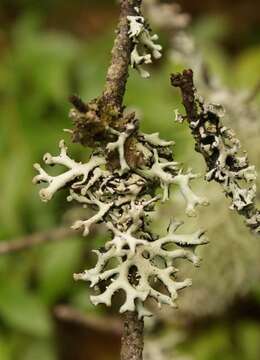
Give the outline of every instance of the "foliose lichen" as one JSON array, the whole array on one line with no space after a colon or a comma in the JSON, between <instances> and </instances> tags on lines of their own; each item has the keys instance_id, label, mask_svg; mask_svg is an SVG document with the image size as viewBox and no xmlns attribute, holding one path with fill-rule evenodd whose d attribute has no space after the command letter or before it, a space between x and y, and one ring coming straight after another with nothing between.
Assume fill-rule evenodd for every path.
<instances>
[{"instance_id":1,"label":"foliose lichen","mask_svg":"<svg viewBox=\"0 0 260 360\"><path fill-rule=\"evenodd\" d=\"M222 185L225 194L231 201L230 208L236 211L246 218L246 224L256 233L260 233L260 214L255 204L256 194L256 179L257 175L255 166L249 164L247 153L241 150L240 142L231 128L225 127L222 123L222 119L225 113L223 107L218 104L207 104L204 99L198 95L193 82L193 70L184 70L182 74L173 74L171 78L172 86L180 88L182 92L183 102L186 112L186 116L181 116L177 111L176 116L176 120L180 122L187 120L195 141L195 149L204 156L207 166L207 171L205 177L207 181L215 181Z\"/></svg>"},{"instance_id":2,"label":"foliose lichen","mask_svg":"<svg viewBox=\"0 0 260 360\"><path fill-rule=\"evenodd\" d=\"M174 161L171 148L174 142L160 139L158 133L150 134L143 133L139 130L137 121L130 116L121 131L107 126L106 132L113 134L113 140L105 144L100 143L99 147L93 151L86 163L77 162L69 157L64 140L60 141L60 154L55 156L48 153L42 157L46 165L60 165L66 168L59 175L51 176L38 164L33 165L39 174L32 179L34 183L47 183L46 187L42 188L39 193L41 199L46 202L50 200L58 190L65 188L69 191L67 201L76 201L84 207L88 206L96 210L96 214L87 219L80 219L75 222L72 227L82 231L84 236L88 235L93 224L104 223L113 238L107 241L102 249L96 250L97 262L93 269L86 270L81 274L74 274L75 279L87 280L98 293L90 297L94 305L102 303L110 306L114 294L120 290L124 290L125 296L124 304L120 307L120 312L137 310L140 318L149 314L143 303L149 298L154 298L158 305L167 304L174 307L179 290L191 285L191 279L186 279L180 282L176 277L177 270L176 265L176 259L185 259L197 266L200 258L194 253L197 246L208 243L202 229L190 234L180 234L176 231L182 223L171 221L166 235L161 237L152 233L149 226L157 202L168 200L172 184L178 185L186 204L186 215L194 216L196 205L207 205L207 200L194 194L190 187L190 181L197 177L189 170L186 174L180 167L178 162ZM126 141L134 131L136 148L142 154L143 162L137 166L132 166L126 158ZM118 167L112 170L109 164L109 151L116 152L118 160ZM105 282L106 287L99 286Z\"/></svg>"},{"instance_id":3,"label":"foliose lichen","mask_svg":"<svg viewBox=\"0 0 260 360\"><path fill-rule=\"evenodd\" d=\"M148 78L150 75L148 71L144 69L142 65L147 64L151 64L153 59L157 59L161 58L162 45L156 44L156 41L159 39L157 34L152 35L150 27L140 12L139 10L135 16L129 16L127 17L129 24L129 36L133 43L133 49L131 55L131 67L136 69L140 74L144 78Z\"/></svg>"}]
</instances>

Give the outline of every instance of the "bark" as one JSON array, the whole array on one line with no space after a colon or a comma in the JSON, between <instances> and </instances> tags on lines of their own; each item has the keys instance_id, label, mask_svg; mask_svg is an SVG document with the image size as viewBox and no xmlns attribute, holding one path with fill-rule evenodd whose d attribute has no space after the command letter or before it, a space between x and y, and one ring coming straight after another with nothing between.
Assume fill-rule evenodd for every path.
<instances>
[{"instance_id":1,"label":"bark","mask_svg":"<svg viewBox=\"0 0 260 360\"><path fill-rule=\"evenodd\" d=\"M130 62L130 57L133 45L131 40L128 35L129 28L128 23L127 16L132 15L137 15L136 8L140 8L142 0L121 0L121 10L117 32L117 34L112 51L112 58L110 66L107 73L106 82L102 98L105 106L109 105L109 108L114 107L120 111L122 107L128 75L128 69ZM144 324L143 319L139 320L136 312L126 312L124 315L123 333L121 341L121 360L143 360L143 334Z\"/></svg>"},{"instance_id":2,"label":"bark","mask_svg":"<svg viewBox=\"0 0 260 360\"><path fill-rule=\"evenodd\" d=\"M194 83L192 69L182 71L182 73L172 74L171 77L171 82L172 86L180 89L182 96L182 102L186 111L186 118L189 124L195 143L195 150L202 155L207 166L208 171L218 167L216 162L218 158L218 153L214 152L210 154L204 150L204 146L207 142L209 145L213 135L221 139L222 135L221 131L222 127L220 118L216 115L212 115L209 111L207 115L199 113L199 104L196 98L196 89ZM246 206L241 209L236 209L237 213L242 216L247 220L249 220L255 217L255 222L246 222L247 225L253 232L260 233L260 211L257 207L254 200L251 204ZM244 167L239 168L234 157L235 156L229 156L229 162L228 167L233 171L238 171L243 169ZM204 127L207 122L211 124L212 129L207 131L207 139L201 135L201 128ZM228 198L232 199L232 193L225 193ZM216 179L213 179L222 185L223 181L222 182ZM190 123L197 123L198 125L194 127ZM246 166L250 166L249 162Z\"/></svg>"},{"instance_id":3,"label":"bark","mask_svg":"<svg viewBox=\"0 0 260 360\"><path fill-rule=\"evenodd\" d=\"M88 146L94 148L104 146L112 139L108 137L107 127L111 127L120 131L124 128L124 126L129 120L124 113L123 99L125 93L129 67L131 56L131 52L133 48L133 41L128 37L129 26L127 16L139 15L139 9L143 0L120 0L121 7L118 25L116 32L116 37L113 45L111 62L107 72L106 80L103 92L101 96L86 103L76 95L70 97L70 102L74 105L75 111L71 112L71 117L74 127L72 131L72 141L80 144L84 146ZM135 156L130 156L129 162L134 166L139 162L135 149L135 141L129 141L126 147Z\"/></svg>"},{"instance_id":4,"label":"bark","mask_svg":"<svg viewBox=\"0 0 260 360\"><path fill-rule=\"evenodd\" d=\"M143 319L139 320L136 312L126 312L124 315L124 320L123 333L121 343L121 360L143 360L143 355L142 357L144 342L143 338L143 334L144 324Z\"/></svg>"},{"instance_id":5,"label":"bark","mask_svg":"<svg viewBox=\"0 0 260 360\"><path fill-rule=\"evenodd\" d=\"M128 69L130 61L130 57L133 45L131 40L128 35L129 28L128 23L127 16L132 15L138 15L136 9L139 9L141 4L142 0L121 0L121 9L118 27L116 32L117 34L112 51L112 56L111 63L108 69L107 73L106 82L103 93L102 97L105 105L109 105L110 108L114 106L120 109L122 105L125 92L126 84L128 76Z\"/></svg>"},{"instance_id":6,"label":"bark","mask_svg":"<svg viewBox=\"0 0 260 360\"><path fill-rule=\"evenodd\" d=\"M73 141L80 143L84 146L89 146L94 148L98 146L104 146L111 140L108 136L107 128L110 127L120 130L130 119L135 114L124 115L123 99L125 93L131 54L133 47L133 43L128 34L129 26L127 16L139 15L139 9L143 0L120 0L120 13L118 25L116 32L116 37L113 45L111 62L107 72L106 81L102 95L98 98L93 100L87 104L82 101L78 96L72 96L70 99L76 111L72 115L72 120L74 124L74 128L72 134ZM121 360L142 360L143 342L143 320L139 320L136 312L127 312L124 317L124 329L122 339ZM128 140L125 145L126 160L130 167L135 167L143 161L142 158L135 148L135 139L133 134ZM113 169L118 167L118 153L113 153L108 156L108 168Z\"/></svg>"}]
</instances>

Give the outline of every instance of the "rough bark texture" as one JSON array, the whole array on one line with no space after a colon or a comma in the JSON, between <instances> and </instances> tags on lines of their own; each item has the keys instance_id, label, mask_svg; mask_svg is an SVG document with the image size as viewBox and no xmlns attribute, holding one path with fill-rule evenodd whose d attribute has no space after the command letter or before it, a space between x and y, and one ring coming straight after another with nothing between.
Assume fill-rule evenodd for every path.
<instances>
[{"instance_id":1,"label":"rough bark texture","mask_svg":"<svg viewBox=\"0 0 260 360\"><path fill-rule=\"evenodd\" d=\"M198 120L198 116L197 105L195 99L195 88L193 80L193 71L190 69L186 69L188 70L184 70L182 74L181 73L173 74L171 76L171 82L172 86L180 88L182 95L183 104L185 108L188 118L189 123L191 122L195 122Z\"/></svg>"},{"instance_id":2,"label":"rough bark texture","mask_svg":"<svg viewBox=\"0 0 260 360\"><path fill-rule=\"evenodd\" d=\"M77 96L72 96L70 100L74 107L71 113L71 117L74 125L72 136L73 141L93 148L106 145L111 139L111 135L107 129L111 127L120 131L122 130L135 114L124 115L123 99L125 92L133 43L128 34L129 28L127 16L138 15L142 0L121 0L120 3L121 8L118 26L116 33L116 37L112 51L112 57L110 65L107 72L106 81L102 95L98 98L86 103ZM124 316L124 330L122 339L121 360L142 360L143 342L143 320L139 320L136 312L127 312ZM142 157L135 147L136 142L135 133L127 139L125 146L126 161L130 167L135 167L142 162ZM107 156L108 167L110 170L118 167L119 162L117 153L112 152Z\"/></svg>"},{"instance_id":3,"label":"rough bark texture","mask_svg":"<svg viewBox=\"0 0 260 360\"><path fill-rule=\"evenodd\" d=\"M91 100L89 103L85 103L77 96L72 96L70 100L75 109L71 112L71 116L74 126L72 137L73 142L81 143L84 146L89 146L94 148L98 145L105 144L109 141L107 130L108 127L116 128L120 131L127 121L124 117L123 110L123 99L125 92L126 84L128 76L128 69L130 62L131 52L133 48L133 43L128 34L129 28L127 16L132 15L137 15L143 0L121 0L120 4L121 8L118 26L116 32L116 36L112 52L112 57L110 65L107 72L106 81L102 95L96 99Z\"/></svg>"},{"instance_id":4,"label":"rough bark texture","mask_svg":"<svg viewBox=\"0 0 260 360\"><path fill-rule=\"evenodd\" d=\"M213 151L211 155L203 149L205 144L210 144L214 136L221 138L222 134L221 133L222 125L220 119L217 115L210 112L204 114L199 111L199 107L200 105L196 99L196 90L193 79L193 71L189 69L182 72L183 73L171 74L171 83L173 87L180 88L184 107L186 111L186 119L190 126L191 132L195 141L195 150L202 155L209 171L217 167L218 153ZM247 220L255 218L255 222L247 222L247 226L253 231L259 234L260 224L260 212L257 208L255 202L254 202L240 210L237 209L238 214L242 216ZM243 169L237 168L235 157L229 156L228 163L229 168L233 171L237 171ZM205 128L206 124L207 124L208 129L206 138L201 132L201 128ZM226 196L232 199L232 194L227 192ZM214 180L221 184L221 182L216 179ZM245 167L249 166L249 163L245 165ZM192 124L198 124L194 127Z\"/></svg>"},{"instance_id":5,"label":"rough bark texture","mask_svg":"<svg viewBox=\"0 0 260 360\"><path fill-rule=\"evenodd\" d=\"M124 322L123 333L121 343L121 360L143 360L142 352L143 354L143 334L144 324L143 320L138 319L138 316L136 312L126 312L124 315Z\"/></svg>"},{"instance_id":6,"label":"rough bark texture","mask_svg":"<svg viewBox=\"0 0 260 360\"><path fill-rule=\"evenodd\" d=\"M117 34L112 51L112 57L111 64L108 70L107 75L106 82L103 94L103 100L105 104L114 105L119 108L122 106L123 98L125 91L126 84L128 75L128 68L130 61L130 55L133 47L132 40L129 38L128 33L129 28L128 23L127 16L132 15L138 15L136 8L140 8L142 0L121 0L121 10L119 22L117 30Z\"/></svg>"}]
</instances>

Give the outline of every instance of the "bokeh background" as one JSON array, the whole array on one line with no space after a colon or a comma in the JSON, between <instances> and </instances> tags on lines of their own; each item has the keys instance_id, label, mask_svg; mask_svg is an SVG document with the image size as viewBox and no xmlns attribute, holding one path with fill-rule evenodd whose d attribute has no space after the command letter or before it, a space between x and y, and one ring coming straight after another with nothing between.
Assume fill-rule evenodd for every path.
<instances>
[{"instance_id":1,"label":"bokeh background","mask_svg":"<svg viewBox=\"0 0 260 360\"><path fill-rule=\"evenodd\" d=\"M89 300L89 290L87 284L73 283L72 274L91 266L94 260L90 250L103 244L106 235L102 229L96 228L86 240L66 230L74 220L82 211L65 202L65 193L58 193L52 203L41 203L31 180L34 175L32 164L40 161L46 151L56 153L59 139L64 138L69 142L69 136L61 130L70 128L68 96L76 92L87 101L101 93L109 60L118 12L118 3L108 0L44 0L0 0L0 189L0 252L7 243L22 241L32 234L34 238L47 237L50 241L27 250L0 254L0 360L110 360L119 358L121 324L116 305L111 309L93 306ZM196 219L186 219L182 202L174 192L171 201L160 210L160 220L155 220L155 228L162 233L171 216L186 220L187 229L207 228L211 243L200 251L203 261L200 269L182 268L183 272L194 278L194 287L183 292L179 300L179 310L164 309L146 323L146 360L190 359L199 360L260 360L260 240L248 232L237 215L228 209L229 204L219 187L199 180L195 185L197 192L208 196L212 205L201 211ZM159 131L162 137L175 140L175 157L187 167L192 166L195 172L204 172L204 164L193 148L193 141L186 126L174 123L174 109L182 109L179 92L170 88L169 74L188 66L203 67L205 75L197 74L197 84L204 97L210 100L222 99L227 107L226 123L235 129L249 155L250 160L260 170L260 120L258 88L260 79L260 3L256 0L238 1L216 0L182 0L178 2L190 18L182 30L192 39L193 47L185 49L193 55L182 58L176 55L174 37L179 30L160 25L160 12L154 13L151 22L164 47L164 58L150 69L152 75L149 80L144 80L131 70L125 103L139 114L143 130L149 132ZM71 145L71 154L84 161L89 151L77 145ZM212 89L206 80L212 77L217 85ZM148 14L152 2L146 0Z\"/></svg>"}]
</instances>

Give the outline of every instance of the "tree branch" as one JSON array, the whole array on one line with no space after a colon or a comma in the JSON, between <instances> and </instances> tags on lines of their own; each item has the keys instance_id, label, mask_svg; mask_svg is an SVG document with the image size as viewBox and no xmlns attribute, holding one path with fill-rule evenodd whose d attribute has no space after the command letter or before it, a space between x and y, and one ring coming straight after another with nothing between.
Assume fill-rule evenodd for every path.
<instances>
[{"instance_id":1,"label":"tree branch","mask_svg":"<svg viewBox=\"0 0 260 360\"><path fill-rule=\"evenodd\" d=\"M123 99L125 92L131 55L133 48L133 42L129 35L129 31L128 16L139 15L142 0L120 0L121 7L119 21L116 33L116 37L112 51L112 57L110 65L107 72L106 81L102 95L86 104L78 97L74 96L70 99L75 109L72 110L71 117L74 124L72 135L73 142L78 142L85 146L89 146L94 148L98 146L105 146L111 139L107 129L112 128L121 131L128 122L133 118L134 114L127 116L123 114ZM143 320L139 320L136 312L124 314L124 334L122 340L122 347L121 356L122 360L141 360L143 347ZM142 162L142 158L135 148L136 139L133 134L127 140L125 144L125 152L127 164L131 167L135 167ZM110 169L117 168L119 165L117 152L112 152L108 156L107 162Z\"/></svg>"},{"instance_id":2,"label":"tree branch","mask_svg":"<svg viewBox=\"0 0 260 360\"><path fill-rule=\"evenodd\" d=\"M59 305L54 308L54 315L60 320L79 325L86 328L91 328L102 332L111 333L120 336L122 335L122 325L119 319L116 319L112 317L104 317L106 318L96 316L89 314L87 315L80 311L69 306L65 305Z\"/></svg>"},{"instance_id":3,"label":"tree branch","mask_svg":"<svg viewBox=\"0 0 260 360\"><path fill-rule=\"evenodd\" d=\"M133 46L132 40L130 38L128 33L129 29L127 17L128 16L138 15L138 12L135 10L140 8L142 0L121 0L121 11L117 30L117 34L112 51L112 56L111 63L108 69L107 74L105 88L102 96L104 104L111 106L116 106L119 110L122 105L125 92L126 84L128 76L128 69L130 61L130 57Z\"/></svg>"},{"instance_id":4,"label":"tree branch","mask_svg":"<svg viewBox=\"0 0 260 360\"><path fill-rule=\"evenodd\" d=\"M110 66L107 73L106 83L102 97L105 108L116 107L120 112L122 108L128 74L128 69L130 61L130 57L133 45L128 33L129 29L127 16L132 15L137 15L136 8L140 8L142 0L121 0L121 10L117 32L117 34L112 51L112 58ZM143 330L144 326L143 319L139 320L136 312L128 312L124 314L124 325L121 343L121 360L142 360L143 346Z\"/></svg>"},{"instance_id":5,"label":"tree branch","mask_svg":"<svg viewBox=\"0 0 260 360\"><path fill-rule=\"evenodd\" d=\"M256 187L254 182L256 177L255 168L249 164L246 153L243 157L239 157L238 153L240 149L240 142L235 136L234 132L222 125L221 118L219 114L218 105L205 104L203 100L197 94L193 79L193 71L189 69L182 72L184 73L171 74L171 85L180 89L182 94L183 104L186 111L186 117L180 117L188 121L195 143L195 150L202 155L206 163L208 172L205 178L209 181L213 180L219 183L224 189L226 196L232 200L231 209L237 210L237 213L245 218L247 226L256 233L260 234L260 211L256 208L255 199Z\"/></svg>"},{"instance_id":6,"label":"tree branch","mask_svg":"<svg viewBox=\"0 0 260 360\"><path fill-rule=\"evenodd\" d=\"M116 37L112 51L112 57L110 65L107 72L106 81L102 95L98 98L92 100L86 104L76 95L69 98L74 107L70 115L74 124L74 128L72 132L72 141L80 143L84 146L89 146L93 148L106 145L111 139L110 135L107 130L110 127L122 130L122 127L130 120L123 115L123 99L125 92L132 49L133 49L133 42L128 33L129 29L127 16L139 15L139 12L142 0L120 0L121 9L118 26L116 33Z\"/></svg>"},{"instance_id":7,"label":"tree branch","mask_svg":"<svg viewBox=\"0 0 260 360\"><path fill-rule=\"evenodd\" d=\"M8 241L0 242L0 255L4 255L21 251L26 250L37 245L43 244L43 243L60 241L73 235L75 236L75 230L65 227L58 228L42 232L32 234L13 241Z\"/></svg>"},{"instance_id":8,"label":"tree branch","mask_svg":"<svg viewBox=\"0 0 260 360\"><path fill-rule=\"evenodd\" d=\"M144 324L143 319L139 320L136 312L126 312L124 316L124 322L123 333L121 341L121 360L143 360L143 355L142 357L144 343L143 336Z\"/></svg>"}]
</instances>

